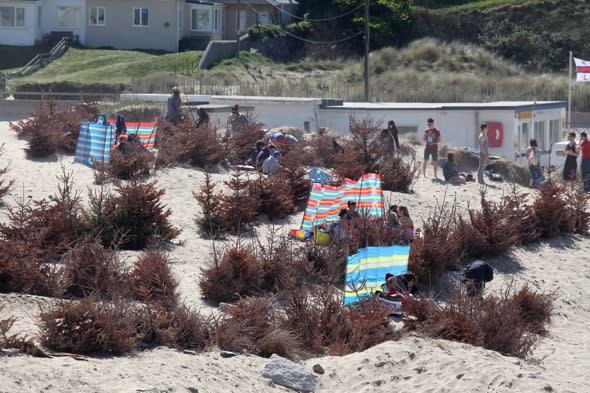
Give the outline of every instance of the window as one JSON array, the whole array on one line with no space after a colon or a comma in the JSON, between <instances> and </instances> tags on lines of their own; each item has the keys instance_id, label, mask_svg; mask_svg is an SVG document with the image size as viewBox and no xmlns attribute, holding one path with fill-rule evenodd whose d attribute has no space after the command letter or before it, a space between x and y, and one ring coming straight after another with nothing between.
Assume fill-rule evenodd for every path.
<instances>
[{"instance_id":1,"label":"window","mask_svg":"<svg viewBox=\"0 0 590 393\"><path fill-rule=\"evenodd\" d=\"M25 27L24 19L25 21L25 9L22 7L0 7L0 27Z\"/></svg>"},{"instance_id":2,"label":"window","mask_svg":"<svg viewBox=\"0 0 590 393\"><path fill-rule=\"evenodd\" d=\"M149 24L149 12L148 8L134 8L133 11L133 26L138 27L147 27Z\"/></svg>"},{"instance_id":3,"label":"window","mask_svg":"<svg viewBox=\"0 0 590 393\"><path fill-rule=\"evenodd\" d=\"M522 123L522 129L521 133L520 138L519 152L522 152L526 150L529 144L529 123Z\"/></svg>"},{"instance_id":4,"label":"window","mask_svg":"<svg viewBox=\"0 0 590 393\"><path fill-rule=\"evenodd\" d=\"M217 31L221 30L221 10L216 8L215 10L214 8L214 30Z\"/></svg>"},{"instance_id":5,"label":"window","mask_svg":"<svg viewBox=\"0 0 590 393\"><path fill-rule=\"evenodd\" d=\"M268 10L263 10L258 12L258 24L264 25L266 24L270 24L270 14Z\"/></svg>"},{"instance_id":6,"label":"window","mask_svg":"<svg viewBox=\"0 0 590 393\"><path fill-rule=\"evenodd\" d=\"M545 138L546 133L545 132L545 121L537 121L534 123L534 127L535 139L536 139L538 144L538 148L541 150L545 149L546 145Z\"/></svg>"},{"instance_id":7,"label":"window","mask_svg":"<svg viewBox=\"0 0 590 393\"><path fill-rule=\"evenodd\" d=\"M57 27L64 28L80 28L80 18L81 12L80 8L70 7L57 7Z\"/></svg>"},{"instance_id":8,"label":"window","mask_svg":"<svg viewBox=\"0 0 590 393\"><path fill-rule=\"evenodd\" d=\"M245 32L247 28L246 17L247 15L245 10L240 10L239 17L240 18L239 23L239 28L240 32Z\"/></svg>"},{"instance_id":9,"label":"window","mask_svg":"<svg viewBox=\"0 0 590 393\"><path fill-rule=\"evenodd\" d=\"M206 8L193 8L191 11L191 29L197 31L211 31L211 11L209 7Z\"/></svg>"},{"instance_id":10,"label":"window","mask_svg":"<svg viewBox=\"0 0 590 393\"><path fill-rule=\"evenodd\" d=\"M552 145L560 140L560 120L550 120L549 127L549 131L550 143L551 147Z\"/></svg>"},{"instance_id":11,"label":"window","mask_svg":"<svg viewBox=\"0 0 590 393\"><path fill-rule=\"evenodd\" d=\"M104 26L105 24L105 8L103 7L91 7L90 10L90 17L89 24L92 26Z\"/></svg>"}]
</instances>

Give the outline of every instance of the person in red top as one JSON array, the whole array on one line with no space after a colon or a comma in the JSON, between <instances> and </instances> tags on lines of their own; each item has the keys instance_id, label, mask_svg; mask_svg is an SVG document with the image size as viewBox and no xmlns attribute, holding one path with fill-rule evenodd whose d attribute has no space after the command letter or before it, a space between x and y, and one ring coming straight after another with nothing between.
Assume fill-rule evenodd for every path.
<instances>
[{"instance_id":1,"label":"person in red top","mask_svg":"<svg viewBox=\"0 0 590 393\"><path fill-rule=\"evenodd\" d=\"M583 131L580 135L581 139L579 146L581 153L581 171L584 188L585 192L590 192L590 140L588 140L587 133Z\"/></svg>"},{"instance_id":2,"label":"person in red top","mask_svg":"<svg viewBox=\"0 0 590 393\"><path fill-rule=\"evenodd\" d=\"M428 127L424 132L423 138L426 143L424 153L424 159L422 171L424 178L426 175L426 168L429 158L432 157L432 164L434 173L434 177L437 178L438 161L438 144L440 143L441 135L440 131L434 127L434 120L429 117L427 121Z\"/></svg>"}]
</instances>

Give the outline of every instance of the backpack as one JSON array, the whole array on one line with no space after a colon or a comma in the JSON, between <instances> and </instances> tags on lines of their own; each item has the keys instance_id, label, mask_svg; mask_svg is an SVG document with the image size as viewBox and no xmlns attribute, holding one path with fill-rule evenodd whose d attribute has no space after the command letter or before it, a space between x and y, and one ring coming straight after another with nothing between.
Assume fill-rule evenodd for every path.
<instances>
[{"instance_id":1,"label":"backpack","mask_svg":"<svg viewBox=\"0 0 590 393\"><path fill-rule=\"evenodd\" d=\"M488 282L492 281L493 277L493 271L492 267L485 262L480 260L476 260L470 264L465 268L463 273L463 277L467 279L472 279L478 281Z\"/></svg>"}]
</instances>

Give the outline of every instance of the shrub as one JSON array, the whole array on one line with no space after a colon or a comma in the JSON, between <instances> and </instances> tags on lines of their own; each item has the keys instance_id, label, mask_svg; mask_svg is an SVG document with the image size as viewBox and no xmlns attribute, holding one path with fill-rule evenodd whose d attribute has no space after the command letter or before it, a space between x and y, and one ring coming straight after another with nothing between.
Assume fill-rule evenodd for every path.
<instances>
[{"instance_id":1,"label":"shrub","mask_svg":"<svg viewBox=\"0 0 590 393\"><path fill-rule=\"evenodd\" d=\"M123 153L117 150L112 152L110 161L106 169L107 177L125 180L137 180L148 175L155 159L151 153L139 149L134 151L127 151Z\"/></svg>"},{"instance_id":2,"label":"shrub","mask_svg":"<svg viewBox=\"0 0 590 393\"><path fill-rule=\"evenodd\" d=\"M262 124L250 120L246 125L241 125L239 132L232 134L228 128L228 132L224 137L224 144L229 153L229 161L233 164L242 164L249 158L248 155L251 147L253 147L256 142L264 137L264 132Z\"/></svg>"},{"instance_id":3,"label":"shrub","mask_svg":"<svg viewBox=\"0 0 590 393\"><path fill-rule=\"evenodd\" d=\"M295 206L304 205L308 199L311 187L311 182L307 176L307 172L304 167L304 160L305 154L302 146L297 145L291 148L280 158L281 164L281 176L286 179L291 189L291 197Z\"/></svg>"},{"instance_id":4,"label":"shrub","mask_svg":"<svg viewBox=\"0 0 590 393\"><path fill-rule=\"evenodd\" d=\"M104 245L108 247L119 235L124 235L121 244L122 248L135 250L145 248L150 242L167 241L171 240L179 234L179 230L171 226L167 218L171 215L171 210L162 206L160 199L165 190L157 190L155 182L144 183L133 181L116 188L118 195L100 193L91 195L91 208L86 217L88 230L100 233ZM101 224L105 226L96 227Z\"/></svg>"},{"instance_id":5,"label":"shrub","mask_svg":"<svg viewBox=\"0 0 590 393\"><path fill-rule=\"evenodd\" d=\"M419 174L419 166L416 160L414 151L412 149L409 160L399 156L385 158L380 162L379 169L381 173L382 189L398 192L408 193L412 192L414 184Z\"/></svg>"},{"instance_id":6,"label":"shrub","mask_svg":"<svg viewBox=\"0 0 590 393\"><path fill-rule=\"evenodd\" d=\"M512 215L512 219L516 226L519 243L526 244L538 241L542 234L542 230L539 225L533 208L525 202L529 199L529 194L520 192L515 184L513 184L510 193L504 197L504 204L507 211Z\"/></svg>"},{"instance_id":7,"label":"shrub","mask_svg":"<svg viewBox=\"0 0 590 393\"><path fill-rule=\"evenodd\" d=\"M160 133L158 144L159 148L157 166L159 168L167 166L177 162L188 163L203 168L210 169L222 162L225 157L225 149L222 140L215 127L211 125L198 128L186 121L169 127L160 127Z\"/></svg>"},{"instance_id":8,"label":"shrub","mask_svg":"<svg viewBox=\"0 0 590 393\"><path fill-rule=\"evenodd\" d=\"M130 351L137 347L138 338L136 330L129 316L129 305L122 303L96 303L94 299L88 298L75 302L61 302L50 310L41 313L39 325L40 331L39 336L42 344L54 350L82 354L104 354L119 355Z\"/></svg>"},{"instance_id":9,"label":"shrub","mask_svg":"<svg viewBox=\"0 0 590 393\"><path fill-rule=\"evenodd\" d=\"M409 259L409 269L416 274L419 283L428 283L430 287L436 287L440 276L445 269L457 269L463 256L461 240L457 235L455 222L456 218L456 203L448 207L444 200L441 204L437 204L435 210L429 218L422 225L423 238L416 238L412 243Z\"/></svg>"},{"instance_id":10,"label":"shrub","mask_svg":"<svg viewBox=\"0 0 590 393\"><path fill-rule=\"evenodd\" d=\"M202 270L202 276L199 282L199 286L203 295L206 300L217 303L222 302L235 301L242 297L251 296L259 292L263 279L262 263L256 256L252 250L242 246L236 246L227 250L220 259L214 258L212 266Z\"/></svg>"},{"instance_id":11,"label":"shrub","mask_svg":"<svg viewBox=\"0 0 590 393\"><path fill-rule=\"evenodd\" d=\"M275 353L283 357L292 358L300 352L299 343L294 332L280 328L282 317L278 311L274 297L244 298L228 311L228 316L221 320L216 330L215 341L221 349L240 352L246 352L268 357Z\"/></svg>"},{"instance_id":12,"label":"shrub","mask_svg":"<svg viewBox=\"0 0 590 393\"><path fill-rule=\"evenodd\" d=\"M533 204L533 210L543 237L550 238L555 237L561 233L568 232L573 232L573 227L574 223L568 220L568 210L563 198L565 191L565 186L554 182L549 182L539 189L538 195Z\"/></svg>"},{"instance_id":13,"label":"shrub","mask_svg":"<svg viewBox=\"0 0 590 393\"><path fill-rule=\"evenodd\" d=\"M258 210L258 201L255 195L252 195L249 188L249 182L246 180L242 180L242 173L238 170L233 173L230 180L223 183L229 188L229 193L225 195L221 196L221 207L222 221L227 228L232 232L237 234L241 231L242 227L253 222Z\"/></svg>"},{"instance_id":14,"label":"shrub","mask_svg":"<svg viewBox=\"0 0 590 393\"><path fill-rule=\"evenodd\" d=\"M327 129L321 128L313 135L308 145L311 151L311 154L305 156L305 163L309 165L322 167L333 168L336 162L336 155L342 152L342 147L338 140L339 138L329 135Z\"/></svg>"},{"instance_id":15,"label":"shrub","mask_svg":"<svg viewBox=\"0 0 590 393\"><path fill-rule=\"evenodd\" d=\"M261 175L257 179L252 180L248 183L250 188L249 194L257 197L258 201L257 213L263 213L267 215L270 220L281 218L288 214L294 213L296 210L294 203L293 189L289 178L281 171L279 171L271 176Z\"/></svg>"},{"instance_id":16,"label":"shrub","mask_svg":"<svg viewBox=\"0 0 590 393\"><path fill-rule=\"evenodd\" d=\"M70 109L61 110L57 109L57 102L54 100L44 100L37 111L31 118L10 123L11 129L21 136L28 138L28 143L25 150L31 157L45 157L55 153L60 149L70 153L74 153L76 148L80 127L80 122L87 120L93 120L98 114L98 109L94 104L88 103L82 103Z\"/></svg>"},{"instance_id":17,"label":"shrub","mask_svg":"<svg viewBox=\"0 0 590 393\"><path fill-rule=\"evenodd\" d=\"M322 286L320 287L300 287L284 295L286 319L283 324L283 328L297 333L303 347L316 353L320 353L327 348L329 354L341 355L364 350L394 337L394 332L390 325L389 310L380 303L374 299L359 303L353 307L345 307L342 303L342 299L334 295L331 286Z\"/></svg>"},{"instance_id":18,"label":"shrub","mask_svg":"<svg viewBox=\"0 0 590 393\"><path fill-rule=\"evenodd\" d=\"M474 297L468 297L464 288L456 288L452 291L447 306L443 307L430 307L432 301L428 300L421 304L414 304L409 307L409 313L417 311L417 318L413 320L408 320L404 328L411 330L417 330L426 335L463 342L497 351L505 355L511 356L526 357L540 340L539 334L546 334L545 325L550 322L552 307L553 295L540 294L532 291L526 286L516 292L510 285L500 296L489 295L484 298Z\"/></svg>"},{"instance_id":19,"label":"shrub","mask_svg":"<svg viewBox=\"0 0 590 393\"><path fill-rule=\"evenodd\" d=\"M4 168L0 168L0 200L9 192L12 187L14 183L14 180L11 180L7 181L4 176L8 173L9 169L8 167L2 167ZM0 157L4 154L5 150L4 146L5 146L4 142L0 147Z\"/></svg>"},{"instance_id":20,"label":"shrub","mask_svg":"<svg viewBox=\"0 0 590 393\"><path fill-rule=\"evenodd\" d=\"M131 315L143 345L150 346L154 346L163 345L178 349L185 348L190 348L203 349L209 345L211 341L211 324L209 320L202 317L191 310L183 304L179 305L167 310L158 304L148 303L145 306L135 310Z\"/></svg>"},{"instance_id":21,"label":"shrub","mask_svg":"<svg viewBox=\"0 0 590 393\"><path fill-rule=\"evenodd\" d=\"M201 207L202 214L195 219L198 229L201 235L205 235L214 240L219 234L224 232L228 229L224 223L221 208L221 203L222 194L215 192L216 183L213 183L210 172L205 172L205 180L201 187L200 192L198 193L193 192L193 195Z\"/></svg>"},{"instance_id":22,"label":"shrub","mask_svg":"<svg viewBox=\"0 0 590 393\"><path fill-rule=\"evenodd\" d=\"M173 276L170 267L169 257L165 252L154 249L147 249L135 263L130 276L133 292L136 298L144 302L157 305L164 310L169 311L175 310L178 306L179 300L179 296L177 292L178 283Z\"/></svg>"},{"instance_id":23,"label":"shrub","mask_svg":"<svg viewBox=\"0 0 590 393\"><path fill-rule=\"evenodd\" d=\"M45 296L50 296L54 294L56 288L54 272L49 265L42 264L39 256L40 252L36 245L32 242L20 239L12 239L10 240L0 240L0 292L10 292L27 293Z\"/></svg>"},{"instance_id":24,"label":"shrub","mask_svg":"<svg viewBox=\"0 0 590 393\"><path fill-rule=\"evenodd\" d=\"M16 319L11 317L7 319L0 319L0 350L9 349L18 349L21 353L25 353L34 356L47 356L35 344L32 338L25 336L20 336L16 334L10 336L8 333L16 321ZM5 305L0 305L0 313L3 309Z\"/></svg>"},{"instance_id":25,"label":"shrub","mask_svg":"<svg viewBox=\"0 0 590 393\"><path fill-rule=\"evenodd\" d=\"M527 324L527 330L533 333L541 335L545 335L548 333L546 326L551 320L553 309L553 302L556 298L556 294L547 294L539 293L529 288L527 284L513 293L512 301L518 306L522 320Z\"/></svg>"},{"instance_id":26,"label":"shrub","mask_svg":"<svg viewBox=\"0 0 590 393\"><path fill-rule=\"evenodd\" d=\"M588 209L590 205L590 194L585 191L582 183L577 183L578 182L569 186L566 191L564 198L564 202L566 206L568 220L570 224L569 228L575 233L582 234L587 234L590 229L590 213Z\"/></svg>"},{"instance_id":27,"label":"shrub","mask_svg":"<svg viewBox=\"0 0 590 393\"><path fill-rule=\"evenodd\" d=\"M498 255L503 253L510 249L513 245L517 244L519 239L518 232L518 222L514 220L513 212L508 208L504 202L500 203L495 203L486 199L485 191L481 191L480 202L482 206L480 210L469 209L469 221L459 216L458 221L457 233L461 240L461 245L466 255L475 258Z\"/></svg>"},{"instance_id":28,"label":"shrub","mask_svg":"<svg viewBox=\"0 0 590 393\"><path fill-rule=\"evenodd\" d=\"M63 257L64 270L62 276L62 290L64 296L76 298L91 297L101 300L111 300L116 298L129 296L128 273L124 265L117 256L115 250L104 248L98 238L82 241L70 249Z\"/></svg>"},{"instance_id":29,"label":"shrub","mask_svg":"<svg viewBox=\"0 0 590 393\"><path fill-rule=\"evenodd\" d=\"M72 172L67 173L62 166L63 173L58 177L58 193L50 200L32 201L17 200L17 208L8 208L8 224L0 224L0 233L3 238L13 240L23 240L34 243L40 253L40 258L50 258L58 256L66 250L70 244L76 240L81 234L83 229L82 212L79 195L74 189Z\"/></svg>"}]
</instances>

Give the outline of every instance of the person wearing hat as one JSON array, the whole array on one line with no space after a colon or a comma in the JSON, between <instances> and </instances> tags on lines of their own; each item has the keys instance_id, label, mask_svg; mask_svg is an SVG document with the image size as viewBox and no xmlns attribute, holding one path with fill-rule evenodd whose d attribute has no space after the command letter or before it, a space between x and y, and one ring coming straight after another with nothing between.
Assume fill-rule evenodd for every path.
<instances>
[{"instance_id":1,"label":"person wearing hat","mask_svg":"<svg viewBox=\"0 0 590 393\"><path fill-rule=\"evenodd\" d=\"M487 131L487 123L484 122L480 125L480 129L478 138L479 144L479 162L478 171L477 175L479 184L485 184L484 179L484 171L485 167L489 160L489 145Z\"/></svg>"},{"instance_id":2,"label":"person wearing hat","mask_svg":"<svg viewBox=\"0 0 590 393\"><path fill-rule=\"evenodd\" d=\"M172 89L172 94L168 97L167 102L167 109L165 115L165 119L175 124L182 120L182 115L180 107L181 105L181 100L179 88L175 85Z\"/></svg>"}]
</instances>

